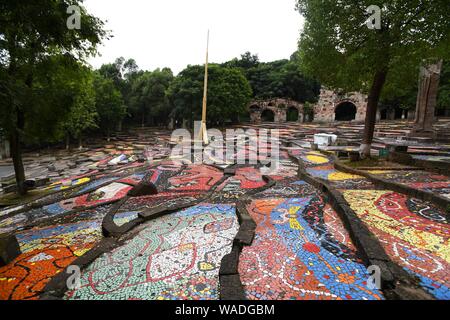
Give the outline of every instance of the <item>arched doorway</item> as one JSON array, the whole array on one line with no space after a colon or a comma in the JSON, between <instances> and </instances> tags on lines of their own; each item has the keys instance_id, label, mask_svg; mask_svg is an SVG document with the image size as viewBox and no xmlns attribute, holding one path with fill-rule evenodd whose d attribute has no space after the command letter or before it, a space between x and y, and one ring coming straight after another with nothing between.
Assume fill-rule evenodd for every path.
<instances>
[{"instance_id":1,"label":"arched doorway","mask_svg":"<svg viewBox=\"0 0 450 320\"><path fill-rule=\"evenodd\" d=\"M264 122L274 122L275 119L275 115L273 111L269 109L266 109L262 112L261 117L261 121Z\"/></svg>"},{"instance_id":2,"label":"arched doorway","mask_svg":"<svg viewBox=\"0 0 450 320\"><path fill-rule=\"evenodd\" d=\"M349 102L343 102L336 107L335 112L335 121L351 121L356 119L357 108L356 107L353 103Z\"/></svg>"},{"instance_id":3,"label":"arched doorway","mask_svg":"<svg viewBox=\"0 0 450 320\"><path fill-rule=\"evenodd\" d=\"M299 112L297 108L293 106L292 106L288 108L287 113L287 121L290 122L297 122L299 119Z\"/></svg>"}]
</instances>

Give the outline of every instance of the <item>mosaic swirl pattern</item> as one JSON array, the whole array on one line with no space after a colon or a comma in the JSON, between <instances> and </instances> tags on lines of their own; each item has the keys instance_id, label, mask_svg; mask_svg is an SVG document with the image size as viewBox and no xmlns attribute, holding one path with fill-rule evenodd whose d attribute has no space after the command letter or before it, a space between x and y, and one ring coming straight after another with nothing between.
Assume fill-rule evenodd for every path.
<instances>
[{"instance_id":1,"label":"mosaic swirl pattern","mask_svg":"<svg viewBox=\"0 0 450 320\"><path fill-rule=\"evenodd\" d=\"M340 190L351 207L379 240L389 257L410 273L420 279L422 287L437 298L450 300L450 240L450 227L444 211L428 203L387 190L378 190L375 185L363 177L338 171L331 165L313 164L311 162L305 163L307 172L312 175L326 180L336 188ZM404 172L376 171L371 171L371 173L412 186L417 189L425 189L434 185L446 184L445 177L419 171ZM294 153L297 158L304 159L306 154L311 154L305 149L298 149Z\"/></svg>"},{"instance_id":2,"label":"mosaic swirl pattern","mask_svg":"<svg viewBox=\"0 0 450 320\"><path fill-rule=\"evenodd\" d=\"M376 290L369 289L366 282L369 276L365 268L359 260L346 232L335 212L318 197L302 198L282 199L278 198L254 200L248 210L257 223L256 238L252 246L244 248L241 255L239 269L242 281L248 298L256 300L265 299L273 300L316 299L382 299L381 293Z\"/></svg>"},{"instance_id":3,"label":"mosaic swirl pattern","mask_svg":"<svg viewBox=\"0 0 450 320\"><path fill-rule=\"evenodd\" d=\"M230 205L213 205L203 204L183 211L154 220L147 224L144 229L126 244L99 258L86 269L82 276L80 289L68 292L65 298L72 299L96 300L139 299L147 300L168 299L218 299L218 274L222 258L231 251L232 243L238 229L238 224L234 206Z\"/></svg>"},{"instance_id":4,"label":"mosaic swirl pattern","mask_svg":"<svg viewBox=\"0 0 450 320\"><path fill-rule=\"evenodd\" d=\"M438 210L431 206L426 206L421 202L393 192L384 190L349 190L342 193L353 209L369 228L380 240L386 251L393 260L410 272L419 277L424 288L439 299L450 300L450 226L444 215Z\"/></svg>"},{"instance_id":5,"label":"mosaic swirl pattern","mask_svg":"<svg viewBox=\"0 0 450 320\"><path fill-rule=\"evenodd\" d=\"M38 299L39 295L52 277L61 272L77 258L92 248L101 239L101 220L94 220L58 226L54 226L45 228L36 228L29 231L23 232L17 235L18 240L22 253L16 260L6 266L0 268L0 300L12 299L15 300Z\"/></svg>"}]
</instances>

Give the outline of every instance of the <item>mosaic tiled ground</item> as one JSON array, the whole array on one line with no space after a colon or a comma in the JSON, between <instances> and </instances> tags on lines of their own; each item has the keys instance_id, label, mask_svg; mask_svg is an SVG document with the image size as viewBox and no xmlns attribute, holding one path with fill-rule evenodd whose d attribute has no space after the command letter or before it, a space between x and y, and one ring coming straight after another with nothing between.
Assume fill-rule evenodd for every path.
<instances>
[{"instance_id":1,"label":"mosaic tiled ground","mask_svg":"<svg viewBox=\"0 0 450 320\"><path fill-rule=\"evenodd\" d=\"M119 227L128 225L142 214L162 210L172 212L140 225L122 235L123 245L102 255L83 270L82 287L66 293L65 299L218 299L220 295L219 270L222 258L231 251L233 242L239 227L235 207L241 201L247 201L247 210L257 223L256 236L252 245L244 248L240 256L239 273L248 299L331 299L336 300L385 299L381 291L369 288L367 271L340 218L320 191L298 177L299 167L310 175L325 180L342 193L358 216L377 238L391 259L420 280L422 287L439 299L450 299L449 245L450 231L448 218L442 210L428 203L386 190L382 190L362 176L336 171L331 157L309 148L314 132L333 132L348 138L363 127L356 124L326 125L290 123L240 126L246 128L278 128L281 136L279 170L264 177L260 165L222 162L215 165L179 163L170 158L170 137L167 132L140 132L149 142L142 151L149 161L128 163L117 168L106 165L117 155L134 153L126 147L117 150L106 148L108 155L97 159L93 168L43 187L43 196L29 203L0 210L0 233L11 232L17 236L22 252L14 261L0 269L0 299L38 299L47 283L79 257L84 255L103 239L101 222L114 209L112 220ZM448 197L448 177L417 170L409 172L378 171L373 174ZM128 198L126 193L142 180L154 183L159 191L156 195ZM272 149L270 143L261 143L259 153L249 143L240 154L234 154L232 160L252 154L260 160L264 159L263 153ZM381 132L394 137L400 132L381 126ZM220 154L206 155L209 160L220 158ZM431 156L420 156L416 159L431 161ZM127 141L138 141L135 137L123 137ZM432 157L442 161L443 153ZM126 197L119 207L113 206ZM412 151L420 152L420 146ZM181 205L189 208L180 210Z\"/></svg>"},{"instance_id":2,"label":"mosaic tiled ground","mask_svg":"<svg viewBox=\"0 0 450 320\"><path fill-rule=\"evenodd\" d=\"M432 192L442 196L450 199L450 177L419 170L420 171L408 171L402 172L394 171L377 171L373 173L382 178L409 186L416 189Z\"/></svg>"},{"instance_id":3,"label":"mosaic tiled ground","mask_svg":"<svg viewBox=\"0 0 450 320\"><path fill-rule=\"evenodd\" d=\"M344 192L345 198L361 219L367 224L369 228L380 240L386 251L394 261L419 277L423 286L435 296L440 299L450 299L450 224L441 211L434 207L417 200L386 190L348 190Z\"/></svg>"},{"instance_id":4,"label":"mosaic tiled ground","mask_svg":"<svg viewBox=\"0 0 450 320\"><path fill-rule=\"evenodd\" d=\"M450 299L450 267L449 263L450 245L450 226L444 211L429 203L387 190L380 190L372 183L362 176L354 175L338 171L330 164L324 166L316 161L307 161L305 165L309 174L326 180L341 191L347 201L360 218L379 239L386 252L393 260L412 274L420 279L423 288L439 299ZM425 184L438 184L442 182L431 182L445 177L419 171L403 172L393 172L373 171L372 174L382 174L398 182L398 180L420 190ZM297 157L302 159L313 153L300 149L293 153Z\"/></svg>"},{"instance_id":5,"label":"mosaic tiled ground","mask_svg":"<svg viewBox=\"0 0 450 320\"><path fill-rule=\"evenodd\" d=\"M234 206L228 205L211 205L203 204L174 214L157 219L151 222L135 237L123 246L99 258L83 273L81 281L81 288L67 293L67 299L143 299L147 300L168 299L218 299L218 275L221 259L231 251L231 246L238 229L238 225Z\"/></svg>"},{"instance_id":6,"label":"mosaic tiled ground","mask_svg":"<svg viewBox=\"0 0 450 320\"><path fill-rule=\"evenodd\" d=\"M12 299L16 300L29 299L36 299L53 276L61 272L77 258L93 247L101 238L101 220L96 220L43 228L36 228L29 231L19 233L17 236L21 249L22 253L17 259L8 265L0 268L0 299Z\"/></svg>"},{"instance_id":7,"label":"mosaic tiled ground","mask_svg":"<svg viewBox=\"0 0 450 320\"><path fill-rule=\"evenodd\" d=\"M359 260L353 245L335 212L329 206L324 204L322 198L315 196L304 198L292 198L288 199L278 198L256 200L249 206L248 210L257 223L256 238L252 246L244 248L240 261L239 270L246 294L249 299L289 300L296 299L382 299L381 293L376 290L368 289L367 283L368 275L366 269Z\"/></svg>"}]
</instances>

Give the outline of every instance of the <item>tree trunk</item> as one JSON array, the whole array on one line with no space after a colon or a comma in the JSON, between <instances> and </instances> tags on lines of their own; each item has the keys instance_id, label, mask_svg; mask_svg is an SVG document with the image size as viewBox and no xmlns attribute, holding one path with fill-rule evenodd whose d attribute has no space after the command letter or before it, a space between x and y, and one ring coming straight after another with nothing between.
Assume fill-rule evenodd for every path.
<instances>
[{"instance_id":1,"label":"tree trunk","mask_svg":"<svg viewBox=\"0 0 450 320\"><path fill-rule=\"evenodd\" d=\"M370 157L370 153L375 127L376 121L376 117L378 105L383 87L385 83L387 74L387 70L382 70L376 72L372 86L370 90L368 99L366 116L365 121L365 125L362 144L361 143L360 151L362 158Z\"/></svg>"},{"instance_id":2,"label":"tree trunk","mask_svg":"<svg viewBox=\"0 0 450 320\"><path fill-rule=\"evenodd\" d=\"M23 113L19 110L17 110L17 128L13 129L10 140L11 140L11 151L15 173L17 188L19 195L26 195L27 191L25 184L25 175L22 157L21 141L20 136L22 131L24 127L24 117Z\"/></svg>"},{"instance_id":3,"label":"tree trunk","mask_svg":"<svg viewBox=\"0 0 450 320\"><path fill-rule=\"evenodd\" d=\"M82 136L80 135L78 139L79 145L79 150L82 150L83 149L82 142Z\"/></svg>"}]
</instances>

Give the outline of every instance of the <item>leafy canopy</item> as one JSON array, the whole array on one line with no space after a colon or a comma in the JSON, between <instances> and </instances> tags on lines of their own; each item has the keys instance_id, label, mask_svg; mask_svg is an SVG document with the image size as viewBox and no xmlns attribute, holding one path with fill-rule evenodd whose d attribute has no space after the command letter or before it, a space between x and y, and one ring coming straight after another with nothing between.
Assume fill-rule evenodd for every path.
<instances>
[{"instance_id":1,"label":"leafy canopy","mask_svg":"<svg viewBox=\"0 0 450 320\"><path fill-rule=\"evenodd\" d=\"M253 92L253 97L257 99L265 99L278 97L281 98L289 98L301 102L311 101L312 102L316 101L320 92L320 84L312 78L304 75L300 68L298 54L294 53L290 60L281 60L265 63L260 62L257 55L253 55L249 52L245 52L240 59L236 58L224 64L224 66L232 67L241 69L251 85Z\"/></svg>"},{"instance_id":2,"label":"leafy canopy","mask_svg":"<svg viewBox=\"0 0 450 320\"><path fill-rule=\"evenodd\" d=\"M252 96L252 91L249 83L243 74L239 69L235 68L224 67L216 64L209 65L208 88L208 103L207 118L209 122L216 123L223 123L228 120L236 120L240 115L244 115L246 111L246 107L250 101ZM171 102L174 107L173 114L176 119L200 120L201 118L203 91L204 71L204 66L189 66L180 73L173 82L169 89L169 97Z\"/></svg>"},{"instance_id":3,"label":"leafy canopy","mask_svg":"<svg viewBox=\"0 0 450 320\"><path fill-rule=\"evenodd\" d=\"M387 95L403 87L411 87L413 82L417 81L418 68L424 59L433 59L449 57L450 49L450 13L447 0L412 0L408 1L398 0L387 1L361 0L320 1L314 0L297 0L297 7L306 20L300 43L300 57L303 69L308 74L316 75L324 85L343 89L368 91L375 73L384 70L389 70L385 88ZM381 9L381 30L370 30L365 23L370 15L365 9L371 5L378 5Z\"/></svg>"}]
</instances>

